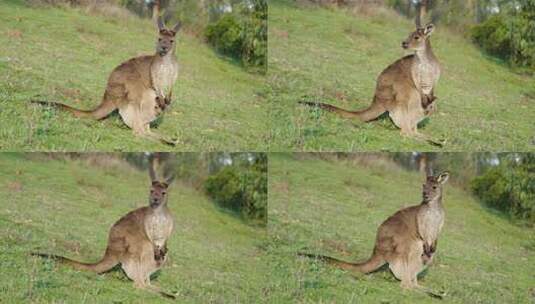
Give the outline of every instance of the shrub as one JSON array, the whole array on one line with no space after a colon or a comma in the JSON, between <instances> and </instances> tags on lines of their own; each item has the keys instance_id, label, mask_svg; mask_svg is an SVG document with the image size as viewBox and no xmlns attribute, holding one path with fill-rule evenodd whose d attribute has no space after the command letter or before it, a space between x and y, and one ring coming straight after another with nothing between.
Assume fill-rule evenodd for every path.
<instances>
[{"instance_id":1,"label":"shrub","mask_svg":"<svg viewBox=\"0 0 535 304\"><path fill-rule=\"evenodd\" d=\"M490 54L508 61L510 64L535 70L535 20L535 1L532 9L527 3L518 13L512 14L498 14L490 17L482 23L474 26L471 32L473 41Z\"/></svg>"},{"instance_id":2,"label":"shrub","mask_svg":"<svg viewBox=\"0 0 535 304\"><path fill-rule=\"evenodd\" d=\"M471 183L472 191L487 205L510 214L514 217L523 219L533 223L535 222L535 156L526 155L521 162L510 160L488 170L482 175L475 178Z\"/></svg>"},{"instance_id":3,"label":"shrub","mask_svg":"<svg viewBox=\"0 0 535 304\"><path fill-rule=\"evenodd\" d=\"M242 35L243 27L234 15L228 14L221 18L218 22L208 25L205 31L205 35L209 43L213 45L219 52L235 57L240 58L243 43L243 39Z\"/></svg>"},{"instance_id":4,"label":"shrub","mask_svg":"<svg viewBox=\"0 0 535 304\"><path fill-rule=\"evenodd\" d=\"M265 224L267 220L267 174L259 170L255 167L250 168L246 168L234 166L227 166L214 175L208 177L204 184L205 191L220 206L240 213L246 219Z\"/></svg>"},{"instance_id":5,"label":"shrub","mask_svg":"<svg viewBox=\"0 0 535 304\"><path fill-rule=\"evenodd\" d=\"M204 32L207 40L218 52L234 58L240 60L243 65L248 68L252 68L260 72L265 73L267 66L267 3L263 0L254 1L254 9L233 13L226 13L215 22L208 25Z\"/></svg>"}]
</instances>

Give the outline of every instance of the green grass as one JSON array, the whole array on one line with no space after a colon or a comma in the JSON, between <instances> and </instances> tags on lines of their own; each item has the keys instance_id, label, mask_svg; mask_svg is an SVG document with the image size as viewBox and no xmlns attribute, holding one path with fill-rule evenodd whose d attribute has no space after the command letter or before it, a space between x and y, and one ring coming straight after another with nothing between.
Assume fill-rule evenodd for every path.
<instances>
[{"instance_id":1,"label":"green grass","mask_svg":"<svg viewBox=\"0 0 535 304\"><path fill-rule=\"evenodd\" d=\"M147 174L128 167L95 167L79 161L50 160L45 156L8 154L4 153L0 157L0 193L0 303L170 303L161 297L149 292L135 289L121 270L114 270L102 275L78 271L53 262L29 256L29 252L36 250L63 255L83 261L96 261L103 254L106 244L108 231L112 224L129 211L146 204L149 182ZM169 241L169 261L152 282L167 291L178 292L178 303L254 303L261 291L266 271L264 264L259 262L265 230L247 225L236 217L221 211L202 194L176 182L170 189L169 206L176 219L175 231Z\"/></svg>"},{"instance_id":2,"label":"green grass","mask_svg":"<svg viewBox=\"0 0 535 304\"><path fill-rule=\"evenodd\" d=\"M114 20L108 17L86 15L83 10L45 7L28 7L20 0L0 1L0 122L0 149L12 151L125 151L170 150L165 145L134 137L131 131L122 122L118 114L100 122L80 120L67 114L29 104L28 100L37 96L43 99L63 102L80 108L89 109L99 104L106 86L107 79L112 70L122 62L132 57L145 54L152 54L157 37L154 27L149 21L133 17L122 20ZM210 48L196 37L180 32L177 48L177 56L180 68L179 75L174 91L174 101L169 111L165 113L156 131L171 137L178 137L182 142L174 149L182 151L245 150L250 151L265 150L267 146L267 107L259 93L264 84L264 77L248 73L236 64L220 57Z\"/></svg>"},{"instance_id":3,"label":"green grass","mask_svg":"<svg viewBox=\"0 0 535 304\"><path fill-rule=\"evenodd\" d=\"M437 291L441 290L447 293L443 301L435 300L422 293L402 290L399 283L387 269L368 275L355 275L320 262L297 257L296 252L305 250L310 252L330 255L350 261L366 260L372 251L377 227L389 216L401 208L420 203L422 178L416 173L405 171L389 163L352 164L341 161L325 161L317 158L273 153L270 158L269 203L269 221L268 230L270 239L269 252L272 275L269 289L275 291L273 301L302 303L532 303L535 296L535 241L533 229L516 226L499 214L485 209L469 194L450 183L445 188L443 201L446 211L445 225L438 242L438 249L434 262L419 280L420 284Z\"/></svg>"},{"instance_id":4,"label":"green grass","mask_svg":"<svg viewBox=\"0 0 535 304\"><path fill-rule=\"evenodd\" d=\"M365 124L342 119L332 114L306 108L297 104L305 95L308 100L328 102L349 109L366 108L372 100L377 76L390 64L407 53L401 49L400 44L415 27L411 21L390 13L368 16L354 15L338 9L328 9L311 6L301 6L294 1L284 0L274 0L270 2L269 21L269 99L273 107L270 119L272 123L271 151L376 151L380 150L397 151L432 150L441 149L413 139L402 138L389 118ZM421 132L437 139L442 138L448 141L443 151L526 151L535 149L535 131L533 123L535 119L535 78L513 74L506 66L486 57L467 40L439 26L432 37L433 48L443 67L443 72L436 91L438 98L438 111L420 128Z\"/></svg>"}]
</instances>

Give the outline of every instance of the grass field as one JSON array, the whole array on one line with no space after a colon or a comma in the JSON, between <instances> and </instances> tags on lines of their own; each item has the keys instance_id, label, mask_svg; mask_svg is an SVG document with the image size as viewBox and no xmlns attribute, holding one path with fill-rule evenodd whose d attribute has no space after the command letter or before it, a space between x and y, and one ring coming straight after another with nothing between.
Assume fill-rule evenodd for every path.
<instances>
[{"instance_id":1,"label":"grass field","mask_svg":"<svg viewBox=\"0 0 535 304\"><path fill-rule=\"evenodd\" d=\"M151 22L134 17L117 20L107 17L87 15L80 9L29 7L21 0L2 0L0 6L0 149L12 151L125 151L170 150L165 145L134 137L131 131L122 122L118 114L100 122L82 121L67 114L27 104L29 99L37 96L43 99L63 102L84 109L90 109L99 104L103 94L108 76L116 66L134 56L153 53L156 40L156 32ZM264 88L264 77L248 73L236 64L220 57L199 39L180 32L177 53L180 68L179 75L174 91L174 101L170 110L163 116L156 131L171 137L179 138L181 142L175 149L182 151L211 151L215 150L250 151L266 150L268 137L267 106L259 93Z\"/></svg>"},{"instance_id":2,"label":"grass field","mask_svg":"<svg viewBox=\"0 0 535 304\"><path fill-rule=\"evenodd\" d=\"M269 85L268 98L273 106L270 120L272 124L271 151L373 151L384 150L393 151L436 150L441 149L415 140L400 137L399 132L387 116L372 123L364 124L343 119L331 114L297 105L298 100L322 101L331 103L347 109L359 109L367 107L372 100L377 76L390 64L407 53L400 48L401 43L414 28L414 23L392 13L381 13L367 16L348 13L342 10L320 8L287 0L272 0L269 6ZM435 92L438 97L438 111L420 128L421 132L437 139L444 139L448 142L441 150L449 151L533 151L535 147L535 78L514 74L504 65L483 55L477 48L460 36L438 27L432 38L433 48L443 67L443 72Z\"/></svg>"},{"instance_id":3,"label":"grass field","mask_svg":"<svg viewBox=\"0 0 535 304\"><path fill-rule=\"evenodd\" d=\"M29 252L35 250L63 255L83 261L96 261L104 253L108 231L112 224L127 212L147 203L149 179L147 174L125 166L93 167L82 161L51 160L44 156L11 154L3 153L0 157L0 267L0 303L170 303L165 299L146 291L136 290L120 269L101 275L76 271L53 262L29 256ZM177 303L255 303L261 292L266 272L265 265L259 261L266 230L246 225L236 217L221 211L202 194L177 182L170 189L169 206L176 219L175 232L169 240L169 261L152 282L167 291L178 293Z\"/></svg>"},{"instance_id":4,"label":"grass field","mask_svg":"<svg viewBox=\"0 0 535 304\"><path fill-rule=\"evenodd\" d=\"M416 173L405 171L388 162L351 163L321 160L317 158L273 153L270 158L269 203L269 253L272 276L269 289L278 291L273 302L317 303L532 303L535 299L535 235L533 230L516 226L499 214L483 208L471 195L450 183L445 187L443 201L446 211L445 225L438 242L438 249L434 263L420 278L419 283L436 291L444 291L446 295L442 302L419 292L404 291L388 270L382 270L369 275L355 275L317 261L297 257L295 252L302 251L329 255L350 261L366 260L372 251L377 227L389 216L399 209L420 202L422 178Z\"/></svg>"}]
</instances>

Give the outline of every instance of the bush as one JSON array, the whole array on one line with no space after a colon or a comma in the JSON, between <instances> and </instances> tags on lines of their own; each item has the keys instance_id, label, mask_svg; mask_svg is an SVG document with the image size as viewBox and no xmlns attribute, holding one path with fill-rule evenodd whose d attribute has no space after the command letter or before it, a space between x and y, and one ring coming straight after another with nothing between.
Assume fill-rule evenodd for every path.
<instances>
[{"instance_id":1,"label":"bush","mask_svg":"<svg viewBox=\"0 0 535 304\"><path fill-rule=\"evenodd\" d=\"M471 183L472 192L486 204L492 207L505 212L514 217L526 220L534 224L535 220L535 156L525 155L521 162L514 160L510 160L490 169L480 176L475 178Z\"/></svg>"},{"instance_id":2,"label":"bush","mask_svg":"<svg viewBox=\"0 0 535 304\"><path fill-rule=\"evenodd\" d=\"M474 41L490 54L506 59L512 51L511 49L512 45L511 35L504 16L500 15L496 15L491 17L481 24L475 26L472 30L472 37Z\"/></svg>"},{"instance_id":3,"label":"bush","mask_svg":"<svg viewBox=\"0 0 535 304\"><path fill-rule=\"evenodd\" d=\"M267 3L263 0L256 0L254 5L254 9L244 11L237 13L229 13L225 14L217 21L208 25L205 30L205 36L207 40L218 52L234 58L240 60L243 65L248 68L252 68L265 74L267 67Z\"/></svg>"},{"instance_id":4,"label":"bush","mask_svg":"<svg viewBox=\"0 0 535 304\"><path fill-rule=\"evenodd\" d=\"M535 9L525 9L516 14L498 14L492 16L482 23L474 26L471 32L472 40L490 54L508 61L510 64L535 70L535 20Z\"/></svg>"},{"instance_id":5,"label":"bush","mask_svg":"<svg viewBox=\"0 0 535 304\"><path fill-rule=\"evenodd\" d=\"M265 226L267 219L267 174L256 167L245 168L236 166L227 166L214 175L208 177L204 184L205 191L220 206L240 213L246 219L261 223Z\"/></svg>"},{"instance_id":6,"label":"bush","mask_svg":"<svg viewBox=\"0 0 535 304\"><path fill-rule=\"evenodd\" d=\"M209 43L213 45L219 52L235 57L240 58L241 56L243 41L242 33L243 31L243 27L237 19L236 16L228 14L224 16L216 23L208 25L205 31L205 35Z\"/></svg>"}]
</instances>

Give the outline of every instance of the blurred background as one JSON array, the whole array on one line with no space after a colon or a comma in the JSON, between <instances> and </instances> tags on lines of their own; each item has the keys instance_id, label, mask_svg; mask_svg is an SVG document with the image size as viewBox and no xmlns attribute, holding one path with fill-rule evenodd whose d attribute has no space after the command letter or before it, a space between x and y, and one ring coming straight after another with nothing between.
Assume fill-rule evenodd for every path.
<instances>
[{"instance_id":1,"label":"blurred background","mask_svg":"<svg viewBox=\"0 0 535 304\"><path fill-rule=\"evenodd\" d=\"M357 164L380 164L387 167L398 168L412 172L419 172L423 177L431 170L435 175L443 171L451 171L450 182L457 187L471 193L484 205L500 212L517 222L531 226L535 226L535 153L467 153L457 152L447 153L395 152L393 153L317 153L312 155L320 159L345 162ZM304 154L298 154L302 156L311 157Z\"/></svg>"},{"instance_id":2,"label":"blurred background","mask_svg":"<svg viewBox=\"0 0 535 304\"><path fill-rule=\"evenodd\" d=\"M146 19L155 19L160 13L168 24L181 21L184 30L209 43L217 52L234 60L252 72L266 73L267 67L267 0L27 0L34 4L65 5L85 8L90 12L125 18L125 16L133 14Z\"/></svg>"},{"instance_id":3,"label":"blurred background","mask_svg":"<svg viewBox=\"0 0 535 304\"><path fill-rule=\"evenodd\" d=\"M211 153L156 153L157 157L162 157L167 175L172 174L176 176L175 181L185 186L208 196L216 206L233 214L250 224L264 226L267 220L267 155L263 153L236 153L215 152ZM17 155L23 158L42 161L47 159L70 163L74 165L88 166L95 169L116 170L122 171L126 174L133 169L142 173L148 173L149 159L153 153L28 153Z\"/></svg>"},{"instance_id":4,"label":"blurred background","mask_svg":"<svg viewBox=\"0 0 535 304\"><path fill-rule=\"evenodd\" d=\"M503 60L520 71L533 73L535 69L535 18L535 0L530 0L297 0L297 2L306 2L329 6L346 7L358 13L374 14L383 7L393 8L399 13L408 18L413 19L417 17L422 9L424 15L423 22L432 22L469 37L472 41L490 55Z\"/></svg>"}]
</instances>

